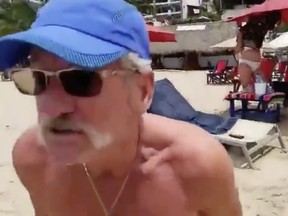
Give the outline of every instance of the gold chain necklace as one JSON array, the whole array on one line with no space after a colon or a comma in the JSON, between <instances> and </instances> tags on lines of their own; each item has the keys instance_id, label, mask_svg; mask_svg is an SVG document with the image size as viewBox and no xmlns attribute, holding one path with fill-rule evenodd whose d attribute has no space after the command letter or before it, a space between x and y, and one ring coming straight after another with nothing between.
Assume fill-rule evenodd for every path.
<instances>
[{"instance_id":1,"label":"gold chain necklace","mask_svg":"<svg viewBox=\"0 0 288 216\"><path fill-rule=\"evenodd\" d=\"M124 190L129 178L131 172L128 173L125 178L117 194L116 195L114 200L111 206L108 211L107 209L96 186L93 181L87 168L85 163L83 163L83 166L87 177L90 183L94 193L97 199L97 200L101 206L102 210L104 214L104 216L110 216L111 213L117 204Z\"/></svg>"}]
</instances>

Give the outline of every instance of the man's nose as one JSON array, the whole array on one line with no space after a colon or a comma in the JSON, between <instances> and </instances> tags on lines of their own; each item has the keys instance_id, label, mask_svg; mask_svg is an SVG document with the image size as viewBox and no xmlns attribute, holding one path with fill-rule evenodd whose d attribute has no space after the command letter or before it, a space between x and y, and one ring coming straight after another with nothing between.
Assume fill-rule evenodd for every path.
<instances>
[{"instance_id":1,"label":"man's nose","mask_svg":"<svg viewBox=\"0 0 288 216\"><path fill-rule=\"evenodd\" d=\"M61 115L62 114L72 113L74 111L75 105L75 98L71 95L66 92L63 87L60 81L55 77L51 77L49 81L49 83L45 91L40 95L36 97L38 111L47 115L51 117L57 117Z\"/></svg>"}]
</instances>

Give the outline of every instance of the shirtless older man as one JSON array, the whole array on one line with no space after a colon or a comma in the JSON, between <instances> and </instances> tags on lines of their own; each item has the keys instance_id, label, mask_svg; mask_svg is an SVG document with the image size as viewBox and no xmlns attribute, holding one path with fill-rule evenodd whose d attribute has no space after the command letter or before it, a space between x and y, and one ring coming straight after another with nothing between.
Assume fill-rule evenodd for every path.
<instances>
[{"instance_id":1,"label":"shirtless older man","mask_svg":"<svg viewBox=\"0 0 288 216\"><path fill-rule=\"evenodd\" d=\"M145 113L151 102L153 91L153 75L149 58L149 41L143 18L132 6L121 0L51 0L45 7L41 9L33 26L28 31L10 35L0 39L0 67L10 67L30 54L31 60L31 68L13 70L12 78L21 93L36 96L38 115L38 124L25 132L16 142L13 152L14 165L19 178L28 191L35 209L36 216L183 216L241 216L241 208L234 182L233 169L230 160L222 146L208 134L199 128L190 124Z\"/></svg>"}]
</instances>

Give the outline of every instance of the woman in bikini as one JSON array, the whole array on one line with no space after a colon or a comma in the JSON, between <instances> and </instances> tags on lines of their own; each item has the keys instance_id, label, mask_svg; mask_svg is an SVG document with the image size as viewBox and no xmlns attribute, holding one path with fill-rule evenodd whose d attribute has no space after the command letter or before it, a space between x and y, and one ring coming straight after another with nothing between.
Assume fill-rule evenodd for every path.
<instances>
[{"instance_id":1,"label":"woman in bikini","mask_svg":"<svg viewBox=\"0 0 288 216\"><path fill-rule=\"evenodd\" d=\"M261 56L260 49L262 46L265 34L261 32L252 26L248 26L246 25L240 29L237 35L237 44L235 48L235 53L239 55L238 66L239 79L244 91L251 92L253 91L253 84L255 80L256 75L258 74L261 76L260 64L261 60Z\"/></svg>"},{"instance_id":2,"label":"woman in bikini","mask_svg":"<svg viewBox=\"0 0 288 216\"><path fill-rule=\"evenodd\" d=\"M239 79L244 91L250 92L254 90L254 84L256 75L260 76L263 81L267 82L262 74L260 69L261 59L260 47L261 49L266 34L268 30L272 30L279 24L281 19L281 15L279 11L273 11L257 17L253 17L246 25L240 28L237 37L237 44L235 48L235 53L239 54L238 67Z\"/></svg>"}]
</instances>

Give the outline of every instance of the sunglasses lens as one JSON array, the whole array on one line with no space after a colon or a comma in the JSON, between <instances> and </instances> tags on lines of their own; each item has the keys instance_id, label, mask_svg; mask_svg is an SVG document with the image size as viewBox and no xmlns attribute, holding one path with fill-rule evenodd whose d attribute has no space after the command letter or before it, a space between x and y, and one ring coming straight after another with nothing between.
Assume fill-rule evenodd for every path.
<instances>
[{"instance_id":1,"label":"sunglasses lens","mask_svg":"<svg viewBox=\"0 0 288 216\"><path fill-rule=\"evenodd\" d=\"M33 71L30 69L22 69L24 70L19 70L13 73L12 74L12 81L13 79L15 85L20 92L24 94L31 95L37 95L43 92L46 88L46 78L44 73L39 71Z\"/></svg>"},{"instance_id":2,"label":"sunglasses lens","mask_svg":"<svg viewBox=\"0 0 288 216\"><path fill-rule=\"evenodd\" d=\"M102 80L100 74L98 73L88 71L76 70L72 70L74 71L69 71L60 73L59 77L66 92L72 95L80 97L89 97L98 95L101 91L102 85Z\"/></svg>"}]
</instances>

